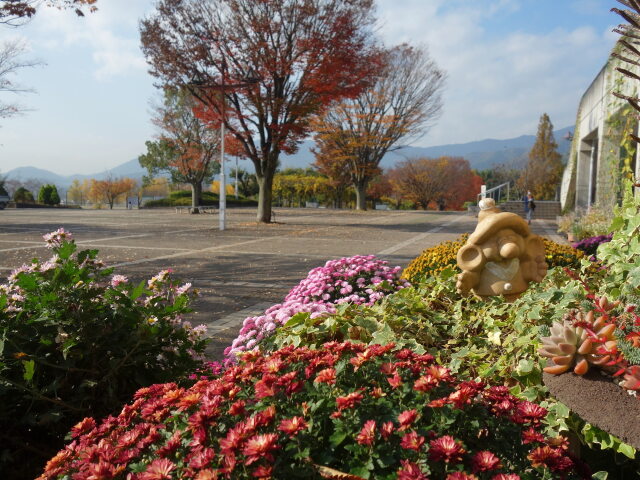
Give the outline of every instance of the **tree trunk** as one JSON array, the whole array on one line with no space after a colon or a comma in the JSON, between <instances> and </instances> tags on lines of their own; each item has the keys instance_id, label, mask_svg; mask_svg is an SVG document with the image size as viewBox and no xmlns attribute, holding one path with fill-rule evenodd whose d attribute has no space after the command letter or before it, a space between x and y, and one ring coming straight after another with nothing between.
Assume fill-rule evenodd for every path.
<instances>
[{"instance_id":1,"label":"tree trunk","mask_svg":"<svg viewBox=\"0 0 640 480\"><path fill-rule=\"evenodd\" d=\"M263 223L271 223L272 209L273 172L265 172L265 176L257 178L259 187L258 204L257 221Z\"/></svg>"},{"instance_id":2,"label":"tree trunk","mask_svg":"<svg viewBox=\"0 0 640 480\"><path fill-rule=\"evenodd\" d=\"M356 210L367 210L366 201L366 196L367 182L359 182L354 185L356 192Z\"/></svg>"},{"instance_id":3,"label":"tree trunk","mask_svg":"<svg viewBox=\"0 0 640 480\"><path fill-rule=\"evenodd\" d=\"M195 182L191 184L192 194L192 214L199 214L199 208L202 189L202 185L201 182Z\"/></svg>"}]
</instances>

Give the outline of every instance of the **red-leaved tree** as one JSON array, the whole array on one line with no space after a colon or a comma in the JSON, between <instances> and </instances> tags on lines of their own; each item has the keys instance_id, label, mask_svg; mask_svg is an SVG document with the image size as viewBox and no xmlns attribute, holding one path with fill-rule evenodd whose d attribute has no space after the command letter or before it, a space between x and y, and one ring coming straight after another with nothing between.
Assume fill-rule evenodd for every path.
<instances>
[{"instance_id":1,"label":"red-leaved tree","mask_svg":"<svg viewBox=\"0 0 640 480\"><path fill-rule=\"evenodd\" d=\"M300 141L310 134L309 117L334 100L358 96L377 67L378 50L373 40L373 0L159 0L154 13L141 22L142 49L151 67L151 73L164 85L187 85L203 102L202 116L214 124L224 120L225 127L236 140L242 154L253 162L260 190L257 220L261 222L271 222L272 185L280 154L296 152Z\"/></svg>"}]
</instances>

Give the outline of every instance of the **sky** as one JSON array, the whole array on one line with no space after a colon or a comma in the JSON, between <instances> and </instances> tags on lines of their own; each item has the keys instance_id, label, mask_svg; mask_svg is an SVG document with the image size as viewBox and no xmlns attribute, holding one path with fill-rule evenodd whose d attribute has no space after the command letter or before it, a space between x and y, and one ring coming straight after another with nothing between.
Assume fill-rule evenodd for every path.
<instances>
[{"instance_id":1,"label":"sky","mask_svg":"<svg viewBox=\"0 0 640 480\"><path fill-rule=\"evenodd\" d=\"M535 134L540 114L548 113L556 129L573 125L580 97L605 63L617 37L612 31L619 18L608 10L618 4L613 0L377 0L379 23L378 33L387 46L405 42L426 47L437 64L448 73L443 99L444 107L440 120L414 146L428 146L468 142L488 138L502 139ZM29 24L15 29L0 26L0 42L19 38L28 50L24 57L42 62L40 66L22 70L10 80L36 91L15 97L0 91L0 100L18 102L29 109L24 115L0 120L0 173L22 166L42 168L64 175L97 173L117 166L146 152L145 141L152 139L156 132L150 121L150 102L159 97L139 46L138 20L153 11L155 0L98 0L99 11L80 19L70 11L43 8Z\"/></svg>"}]
</instances>

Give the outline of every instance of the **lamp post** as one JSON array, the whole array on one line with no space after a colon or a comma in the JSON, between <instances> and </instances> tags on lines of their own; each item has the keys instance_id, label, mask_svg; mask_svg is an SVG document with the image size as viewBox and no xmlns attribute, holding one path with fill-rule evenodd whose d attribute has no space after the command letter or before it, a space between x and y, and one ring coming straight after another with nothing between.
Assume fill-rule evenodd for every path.
<instances>
[{"instance_id":1,"label":"lamp post","mask_svg":"<svg viewBox=\"0 0 640 480\"><path fill-rule=\"evenodd\" d=\"M190 82L188 86L195 89L201 89L212 90L221 92L221 124L220 128L221 132L220 169L219 208L219 230L225 230L226 210L226 187L225 164L225 127L226 117L225 106L226 102L225 95L225 90L227 91L251 86L257 83L259 79L250 73L243 82L230 84L226 84L226 62L223 57L220 70L221 72L221 84L206 84L205 82L198 80ZM205 103L207 102L194 93L195 96ZM237 176L236 178L236 199L237 197ZM236 176L237 174L237 166L236 168Z\"/></svg>"},{"instance_id":2,"label":"lamp post","mask_svg":"<svg viewBox=\"0 0 640 480\"><path fill-rule=\"evenodd\" d=\"M235 160L235 189L234 191L235 195L235 199L238 200L238 158L236 155Z\"/></svg>"}]
</instances>

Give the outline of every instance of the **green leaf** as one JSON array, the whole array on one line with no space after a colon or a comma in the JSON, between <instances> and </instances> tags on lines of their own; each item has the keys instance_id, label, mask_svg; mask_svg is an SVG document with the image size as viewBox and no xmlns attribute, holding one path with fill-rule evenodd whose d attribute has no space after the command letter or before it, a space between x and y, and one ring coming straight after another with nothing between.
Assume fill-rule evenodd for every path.
<instances>
[{"instance_id":1,"label":"green leaf","mask_svg":"<svg viewBox=\"0 0 640 480\"><path fill-rule=\"evenodd\" d=\"M143 293L145 289L146 284L144 280L139 283L137 287L135 287L133 291L130 293L129 297L133 300L135 300L139 298Z\"/></svg>"},{"instance_id":2,"label":"green leaf","mask_svg":"<svg viewBox=\"0 0 640 480\"><path fill-rule=\"evenodd\" d=\"M381 329L377 330L373 335L370 344L376 344L385 345L395 341L396 340L396 336L394 332L386 322Z\"/></svg>"},{"instance_id":3,"label":"green leaf","mask_svg":"<svg viewBox=\"0 0 640 480\"><path fill-rule=\"evenodd\" d=\"M622 443L618 446L617 450L620 454L621 453L630 459L634 459L636 454L636 449L630 445L623 443Z\"/></svg>"},{"instance_id":4,"label":"green leaf","mask_svg":"<svg viewBox=\"0 0 640 480\"><path fill-rule=\"evenodd\" d=\"M307 312L303 312L293 315L284 325L284 327L291 327L296 326L302 324L304 324L306 319L310 316Z\"/></svg>"},{"instance_id":5,"label":"green leaf","mask_svg":"<svg viewBox=\"0 0 640 480\"><path fill-rule=\"evenodd\" d=\"M345 440L347 436L347 432L341 431L342 430L337 430L331 435L329 439L330 443L334 448L338 446Z\"/></svg>"},{"instance_id":6,"label":"green leaf","mask_svg":"<svg viewBox=\"0 0 640 480\"><path fill-rule=\"evenodd\" d=\"M593 474L592 477L593 480L607 480L608 478L608 472L604 471L600 471Z\"/></svg>"},{"instance_id":7,"label":"green leaf","mask_svg":"<svg viewBox=\"0 0 640 480\"><path fill-rule=\"evenodd\" d=\"M24 369L24 373L23 376L24 380L30 383L33 378L35 369L35 361L33 360L29 360L27 361L22 361Z\"/></svg>"}]
</instances>

